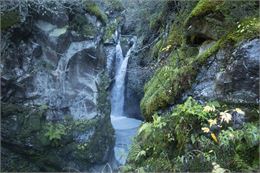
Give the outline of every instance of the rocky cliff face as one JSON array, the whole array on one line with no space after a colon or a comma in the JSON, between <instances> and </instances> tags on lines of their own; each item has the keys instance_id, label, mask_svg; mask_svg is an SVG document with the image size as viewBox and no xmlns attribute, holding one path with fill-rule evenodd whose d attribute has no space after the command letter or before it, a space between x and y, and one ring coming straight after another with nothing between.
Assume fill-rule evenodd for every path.
<instances>
[{"instance_id":1,"label":"rocky cliff face","mask_svg":"<svg viewBox=\"0 0 260 173\"><path fill-rule=\"evenodd\" d=\"M145 83L149 80L154 72L154 67L155 63L152 58L149 50L152 45L151 43L156 35L157 34L152 32L150 27L149 20L153 18L156 13L160 13L162 9L164 2L162 1L155 2L153 1L140 1L136 0L130 1L126 0L122 0L122 4L123 4L125 8L124 13L125 18L122 27L122 35L138 35L138 40L137 45L132 56L129 60L128 67L128 71L126 80L126 97L125 110L128 117L134 117L140 119L144 119L140 109L140 102L144 94L143 88Z\"/></svg>"},{"instance_id":2,"label":"rocky cliff face","mask_svg":"<svg viewBox=\"0 0 260 173\"><path fill-rule=\"evenodd\" d=\"M115 82L115 70L117 47L118 42L124 56L133 43L129 40L136 34L137 42L128 63L126 78L124 111L128 117L146 120L139 130L125 165L121 171L164 172L195 172L254 171L259 169L259 112L257 108L259 104L259 27L259 1L253 1L202 0L196 1L157 1L125 0L95 0L76 1L44 1L40 3L36 1L14 4L15 1L5 1L10 4L0 8L7 11L1 14L1 119L1 164L3 171L100 171L106 163L111 161L112 151L115 141L110 116L109 92ZM118 126L127 127L124 123L119 122ZM127 141L124 134L121 139Z\"/></svg>"},{"instance_id":3,"label":"rocky cliff face","mask_svg":"<svg viewBox=\"0 0 260 173\"><path fill-rule=\"evenodd\" d=\"M154 16L147 16L149 27L142 46L143 50L138 56L144 67L152 67L156 69L151 79L144 84L144 95L141 101L141 111L146 121L139 130L125 166L121 171L168 172L213 172L258 170L259 151L259 113L258 109L259 99L259 46L259 17L257 13L259 9L259 3L255 1L243 2L201 0L197 2L164 2L163 8Z\"/></svg>"},{"instance_id":4,"label":"rocky cliff face","mask_svg":"<svg viewBox=\"0 0 260 173\"><path fill-rule=\"evenodd\" d=\"M105 15L98 5L92 2L87 2L86 6L71 7L67 9L63 7L54 5L50 7L55 13L29 11L31 16L22 23L3 28L1 44L2 48L1 75L1 108L2 119L1 124L2 148L2 169L6 171L51 171L88 170L95 165L107 162L111 154L114 141L113 132L109 116L110 110L107 88L109 84L109 78L105 73L106 61L103 42Z\"/></svg>"},{"instance_id":5,"label":"rocky cliff face","mask_svg":"<svg viewBox=\"0 0 260 173\"><path fill-rule=\"evenodd\" d=\"M206 65L201 68L201 70L197 76L196 81L192 86L192 89L188 92L186 94L194 97L199 99L210 100L217 99L223 102L227 102L233 104L251 104L255 105L259 104L259 62L259 57L258 52L260 51L259 40L258 38L252 40L240 42L235 49L230 48L218 51L215 55L210 57ZM201 52L206 50L202 48L205 45L200 48Z\"/></svg>"}]
</instances>

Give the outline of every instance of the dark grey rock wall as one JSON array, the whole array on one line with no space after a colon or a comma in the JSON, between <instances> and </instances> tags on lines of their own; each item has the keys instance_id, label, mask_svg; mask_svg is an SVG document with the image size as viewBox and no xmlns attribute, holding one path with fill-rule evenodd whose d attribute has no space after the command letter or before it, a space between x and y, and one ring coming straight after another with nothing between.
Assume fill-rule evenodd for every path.
<instances>
[{"instance_id":1,"label":"dark grey rock wall","mask_svg":"<svg viewBox=\"0 0 260 173\"><path fill-rule=\"evenodd\" d=\"M231 47L224 50L219 50L218 53L210 57L206 65L203 66L194 83L191 90L185 93L186 96L190 95L196 98L199 98L203 100L215 100L215 99L226 102L231 103L259 104L259 65L260 61L259 57L260 47L260 40L257 38L250 40L241 42L234 48Z\"/></svg>"}]
</instances>

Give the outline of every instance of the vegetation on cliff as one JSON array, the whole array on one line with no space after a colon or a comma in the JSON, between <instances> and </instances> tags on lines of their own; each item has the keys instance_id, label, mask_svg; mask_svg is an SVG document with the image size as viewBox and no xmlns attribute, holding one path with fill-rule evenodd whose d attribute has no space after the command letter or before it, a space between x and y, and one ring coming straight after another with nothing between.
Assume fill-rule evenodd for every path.
<instances>
[{"instance_id":1,"label":"vegetation on cliff","mask_svg":"<svg viewBox=\"0 0 260 173\"><path fill-rule=\"evenodd\" d=\"M255 64L260 60L256 55L260 49L256 44L260 43L259 34L260 28L259 1L203 0L192 1L174 0L157 1L107 0L19 1L5 0L1 5L1 50L2 62L0 63L2 96L1 101L1 171L19 172L62 171L88 171L101 165L111 161L116 134L111 123L109 92L114 84L115 70L111 67L111 74L107 74L105 68L107 60L104 55L108 55L112 67L117 64L116 53L119 37L123 55L131 45L130 37L137 35L138 40L129 60L126 83L126 98L132 97L132 93L141 98L125 101L124 107L130 106L125 103L138 102L143 97L137 111L133 111L134 116L145 121L138 130L125 165L119 168L123 172L211 172L215 173L234 172L257 172L259 168L259 149L260 139L259 116L259 91L249 92L259 86L259 66ZM70 46L75 41L80 46L90 45L90 47L74 52L76 48ZM50 82L54 85L46 85L47 91L54 94L42 93L44 89L38 86ZM82 110L72 110L71 104L76 109L83 107ZM137 115L140 107L142 118ZM68 87L68 91L60 92ZM205 94L203 98L198 94ZM225 95L226 99L218 95ZM59 67L65 64L64 69Z\"/></svg>"},{"instance_id":2,"label":"vegetation on cliff","mask_svg":"<svg viewBox=\"0 0 260 173\"><path fill-rule=\"evenodd\" d=\"M160 39L154 47L153 55L158 55L157 59L161 61L166 65L158 69L153 77L144 87L145 94L141 102L141 108L143 113L147 120L151 120L151 115L157 110L165 108L169 105L174 103L179 97L182 92L190 87L200 68L207 60L207 58L226 46L234 45L242 40L257 37L260 27L258 15L257 11L256 2L247 2L243 4L233 4L227 1L216 1L219 3L211 3L209 7L213 8L210 11L207 7L210 2L201 0L193 10L190 9L182 10L178 14L182 20L186 15L187 19L184 26L177 17L178 24L175 22L166 39ZM217 42L202 54L198 54L199 47L203 42L208 40ZM215 15L220 15L221 19L215 19ZM218 36L210 33L221 33ZM235 11L239 17L234 17ZM205 12L203 12L203 7L205 7ZM209 16L204 16L210 12ZM250 9L249 12L244 9ZM213 10L220 9L216 12ZM189 10L192 12L189 14Z\"/></svg>"},{"instance_id":3,"label":"vegetation on cliff","mask_svg":"<svg viewBox=\"0 0 260 173\"><path fill-rule=\"evenodd\" d=\"M62 59L68 50L70 44L84 40L91 42L98 35L102 36L101 28L103 29L108 19L104 9L97 2L88 0L84 1L9 1L1 2L1 91L1 172L42 172L69 171L88 170L96 164L101 164L107 161L112 147L114 144L114 130L110 121L110 106L108 98L108 90L109 80L107 75L103 74L98 76L97 72L102 71L99 67L104 65L103 55L98 56L98 60L94 55L99 54L101 41L94 42L96 48L90 49L84 49L85 53L81 55L75 55L80 59L89 58L84 69L90 71L85 72L92 78L95 74L96 80L93 88L98 87L98 91L93 91L93 89L85 85L84 88L89 97L95 95L93 102L90 100L87 104L84 96L80 98L86 110L84 117L75 117L69 107L74 103L78 95L70 96L66 95L65 91L60 94L59 98L55 98L55 93L49 96L54 98L55 103L45 98L41 103L40 98L43 93L39 91L33 80L42 81L44 77L36 74L48 74L48 84L50 84L51 78L60 80L64 80L52 74L58 66L58 60ZM48 31L53 30L61 30L65 27L66 29L60 34L49 35ZM59 83L55 88L50 87L51 90L61 90ZM35 92L37 96L29 96L28 90ZM92 110L94 115L89 115L89 107L94 107ZM61 102L66 102L66 105L61 106ZM67 102L70 99L74 99L72 103ZM53 64L52 61L56 58L57 62ZM97 63L90 67L89 63ZM39 20L42 25L38 28ZM60 104L55 106L56 101ZM61 50L57 51L58 46ZM78 69L79 74L82 71ZM48 87L42 88L48 90Z\"/></svg>"},{"instance_id":4,"label":"vegetation on cliff","mask_svg":"<svg viewBox=\"0 0 260 173\"><path fill-rule=\"evenodd\" d=\"M141 102L141 106L142 112L147 122L142 125L135 140L130 152L127 163L121 170L125 172L134 171L149 172L153 171L164 172L200 172L255 171L259 169L259 141L260 133L258 125L259 112L256 105L240 105L214 101L214 97L212 102L199 103L190 97L182 104L175 106L173 105L180 102L184 92L190 89L202 67L208 62L210 57L212 57L221 51L225 51L235 49L241 42L253 39L258 37L260 26L258 13L259 5L256 1L238 2L234 2L226 0L215 1L207 0L200 0L195 6L190 3L189 5L181 4L181 8L171 13L164 17L160 16L162 25L167 27L158 28L151 20L151 28L158 31L159 35L166 32L166 37L160 37L151 47L149 56L155 61L158 67L153 76L144 86L144 96ZM210 45L206 49L202 49L203 45ZM171 14L176 17L171 18Z\"/></svg>"},{"instance_id":5,"label":"vegetation on cliff","mask_svg":"<svg viewBox=\"0 0 260 173\"><path fill-rule=\"evenodd\" d=\"M171 111L160 116L153 114L153 122L145 123L141 126L135 139L129 155L127 165L122 168L123 172L136 171L142 171L149 172L153 171L164 172L209 172L214 171L214 165L217 164L221 166L224 171L233 171L237 172L244 171L256 171L259 167L258 163L259 159L258 153L259 149L260 130L258 126L257 108L249 108L244 111L239 108L232 108L224 104L220 104L217 102L209 102L205 105L202 105L190 97L185 103L178 105ZM244 117L251 120L247 122L243 122Z\"/></svg>"}]
</instances>

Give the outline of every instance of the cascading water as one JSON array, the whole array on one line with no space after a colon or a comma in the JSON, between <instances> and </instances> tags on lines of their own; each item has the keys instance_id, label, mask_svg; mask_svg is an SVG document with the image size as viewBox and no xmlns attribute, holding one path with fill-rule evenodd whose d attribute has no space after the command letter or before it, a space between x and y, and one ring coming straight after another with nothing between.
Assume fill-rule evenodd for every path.
<instances>
[{"instance_id":1,"label":"cascading water","mask_svg":"<svg viewBox=\"0 0 260 173\"><path fill-rule=\"evenodd\" d=\"M124 104L125 82L125 76L126 76L128 60L130 56L132 51L135 47L136 42L136 38L135 36L132 40L134 44L132 46L128 51L125 57L123 55L122 50L120 45L120 41L118 41L116 48L116 58L115 67L116 71L115 78L115 83L112 89L111 96L111 116L110 114L112 124L115 130L116 140L115 146L114 149L115 159L118 164L121 165L125 164L126 160L130 147L133 136L136 134L137 129L141 123L141 121L136 119L126 117L124 114L124 108L123 110Z\"/></svg>"},{"instance_id":2,"label":"cascading water","mask_svg":"<svg viewBox=\"0 0 260 173\"><path fill-rule=\"evenodd\" d=\"M126 73L126 68L128 57L125 58L125 61L124 59L122 51L120 44L120 41L118 41L118 43L116 46L116 51L115 68L116 66L115 84L113 88L112 87L111 102L111 115L116 116L121 116L123 115L124 97L124 85L125 81L124 80ZM125 64L123 67L123 63Z\"/></svg>"}]
</instances>

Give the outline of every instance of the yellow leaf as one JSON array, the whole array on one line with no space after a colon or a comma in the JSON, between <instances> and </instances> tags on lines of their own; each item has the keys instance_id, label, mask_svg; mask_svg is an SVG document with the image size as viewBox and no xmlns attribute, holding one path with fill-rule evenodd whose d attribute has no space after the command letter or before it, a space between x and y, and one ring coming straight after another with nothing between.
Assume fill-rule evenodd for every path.
<instances>
[{"instance_id":1,"label":"yellow leaf","mask_svg":"<svg viewBox=\"0 0 260 173\"><path fill-rule=\"evenodd\" d=\"M201 130L205 133L211 132L209 131L211 130L207 127L202 127Z\"/></svg>"},{"instance_id":2,"label":"yellow leaf","mask_svg":"<svg viewBox=\"0 0 260 173\"><path fill-rule=\"evenodd\" d=\"M231 121L232 117L232 115L226 112L221 112L220 115L221 122L225 121L225 122L229 123Z\"/></svg>"},{"instance_id":3,"label":"yellow leaf","mask_svg":"<svg viewBox=\"0 0 260 173\"><path fill-rule=\"evenodd\" d=\"M214 141L214 142L218 143L218 140L215 134L213 133L211 133L211 136Z\"/></svg>"},{"instance_id":4,"label":"yellow leaf","mask_svg":"<svg viewBox=\"0 0 260 173\"><path fill-rule=\"evenodd\" d=\"M212 125L216 125L217 123L217 119L212 119L214 120L210 119L209 118L208 122L211 128Z\"/></svg>"},{"instance_id":5,"label":"yellow leaf","mask_svg":"<svg viewBox=\"0 0 260 173\"><path fill-rule=\"evenodd\" d=\"M215 111L215 107L213 105L212 107L207 105L207 106L204 107L203 111L206 112L214 112Z\"/></svg>"}]
</instances>

